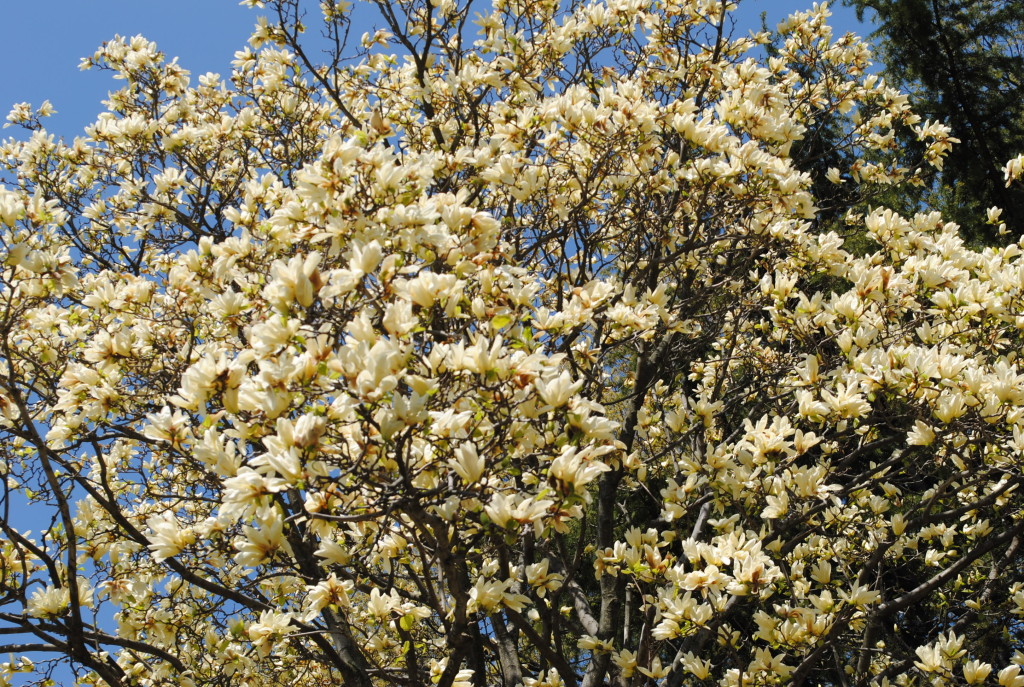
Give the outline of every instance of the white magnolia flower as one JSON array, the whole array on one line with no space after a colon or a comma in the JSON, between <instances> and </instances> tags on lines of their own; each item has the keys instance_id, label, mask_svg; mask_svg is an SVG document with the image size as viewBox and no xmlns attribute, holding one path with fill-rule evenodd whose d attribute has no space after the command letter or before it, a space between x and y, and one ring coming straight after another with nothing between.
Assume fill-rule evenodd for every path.
<instances>
[{"instance_id":1,"label":"white magnolia flower","mask_svg":"<svg viewBox=\"0 0 1024 687\"><path fill-rule=\"evenodd\" d=\"M49 586L35 589L27 601L26 610L30 616L38 618L50 618L60 616L67 610L70 600L69 590L65 587L58 587Z\"/></svg>"},{"instance_id":2,"label":"white magnolia flower","mask_svg":"<svg viewBox=\"0 0 1024 687\"><path fill-rule=\"evenodd\" d=\"M154 560L158 562L178 555L197 540L191 527L183 527L175 516L171 513L165 513L160 515L151 517L146 522L151 531L148 547L152 553Z\"/></svg>"},{"instance_id":3,"label":"white magnolia flower","mask_svg":"<svg viewBox=\"0 0 1024 687\"><path fill-rule=\"evenodd\" d=\"M248 636L257 648L262 656L266 656L273 648L276 643L294 631L292 624L293 619L292 614L269 610L261 611L258 621L250 624L246 629Z\"/></svg>"},{"instance_id":4,"label":"white magnolia flower","mask_svg":"<svg viewBox=\"0 0 1024 687\"><path fill-rule=\"evenodd\" d=\"M486 466L486 461L484 456L479 455L476 445L470 441L462 444L456 449L454 458L450 459L449 463L463 481L468 485L477 482L483 474Z\"/></svg>"}]
</instances>

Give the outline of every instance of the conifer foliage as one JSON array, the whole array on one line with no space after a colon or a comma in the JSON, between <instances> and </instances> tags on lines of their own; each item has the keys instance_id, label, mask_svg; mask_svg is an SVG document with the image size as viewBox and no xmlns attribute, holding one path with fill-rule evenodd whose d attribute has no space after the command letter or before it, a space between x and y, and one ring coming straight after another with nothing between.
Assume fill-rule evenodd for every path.
<instances>
[{"instance_id":1,"label":"conifer foliage","mask_svg":"<svg viewBox=\"0 0 1024 687\"><path fill-rule=\"evenodd\" d=\"M1006 237L1017 241L1024 232L1024 191L1018 187L1005 187L1001 171L1005 155L1024 149L1024 11L1024 4L1016 0L846 0L862 17L873 16L877 26L875 33L886 77L895 86L911 94L913 107L921 116L945 122L960 143L948 156L934 186L932 204L941 207L948 219L957 221L973 243L1005 243ZM988 207L999 207L1007 213L1008 234L1001 235L983 220Z\"/></svg>"}]
</instances>

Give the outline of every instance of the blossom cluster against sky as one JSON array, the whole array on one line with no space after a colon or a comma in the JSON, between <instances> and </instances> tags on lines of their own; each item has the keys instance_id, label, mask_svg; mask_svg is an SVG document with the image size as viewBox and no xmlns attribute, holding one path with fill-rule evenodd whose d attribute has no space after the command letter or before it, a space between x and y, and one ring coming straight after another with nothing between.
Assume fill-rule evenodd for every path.
<instances>
[{"instance_id":1,"label":"blossom cluster against sky","mask_svg":"<svg viewBox=\"0 0 1024 687\"><path fill-rule=\"evenodd\" d=\"M211 71L227 75L234 52L244 45L259 13L240 6L233 0L39 0L32 2L9 2L0 7L0 23L9 28L0 44L0 117L15 103L28 101L36 106L49 99L58 113L46 123L50 131L69 138L79 134L103 108L100 101L115 87L108 74L78 71L79 60L93 53L100 44L118 34L124 36L141 34L156 42L165 55L179 58L179 63L196 75ZM792 12L810 8L813 0L740 0L741 14L750 25L740 28L748 30L759 26L761 13L765 13L770 27ZM851 30L865 35L870 28L858 23L852 10L838 5L833 10L833 25L840 31ZM352 27L357 36L374 27Z\"/></svg>"},{"instance_id":2,"label":"blossom cluster against sky","mask_svg":"<svg viewBox=\"0 0 1024 687\"><path fill-rule=\"evenodd\" d=\"M93 54L100 44L118 34L125 36L141 34L156 42L169 57L180 56L181 64L196 74L212 71L228 74L233 52L243 46L255 21L256 13L229 0L49 0L4 3L0 10L0 21L7 29L0 45L0 108L4 116L13 103L27 101L37 106L48 98L58 112L47 124L48 128L64 136L76 136L103 108L101 101L117 86L106 73L78 71L82 58Z\"/></svg>"}]
</instances>

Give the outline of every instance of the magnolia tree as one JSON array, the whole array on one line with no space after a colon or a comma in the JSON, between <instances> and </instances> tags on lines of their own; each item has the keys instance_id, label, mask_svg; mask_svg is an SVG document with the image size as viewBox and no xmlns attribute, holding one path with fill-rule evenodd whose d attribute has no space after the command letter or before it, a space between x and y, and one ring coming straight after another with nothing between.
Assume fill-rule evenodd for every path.
<instances>
[{"instance_id":1,"label":"magnolia tree","mask_svg":"<svg viewBox=\"0 0 1024 687\"><path fill-rule=\"evenodd\" d=\"M1023 684L1024 376L1015 362L1024 326L1024 260L1017 245L973 253L935 212L906 217L871 207L871 198L921 181L953 143L945 128L912 115L904 97L865 72L870 55L856 37L832 35L824 7L789 18L776 31L736 37L729 5L717 0L495 0L490 7L452 0L383 0L356 10L328 1L306 13L296 0L252 1L264 14L228 76L190 74L141 37L111 40L83 63L121 80L105 111L80 139L56 140L41 124L50 107L17 106L8 119L25 130L0 147L0 446L4 484L0 502L0 684L42 683L71 674L88 685L556 687L802 684ZM838 167L821 174L808 153L826 130ZM894 143L907 130L920 138L917 160Z\"/></svg>"}]
</instances>

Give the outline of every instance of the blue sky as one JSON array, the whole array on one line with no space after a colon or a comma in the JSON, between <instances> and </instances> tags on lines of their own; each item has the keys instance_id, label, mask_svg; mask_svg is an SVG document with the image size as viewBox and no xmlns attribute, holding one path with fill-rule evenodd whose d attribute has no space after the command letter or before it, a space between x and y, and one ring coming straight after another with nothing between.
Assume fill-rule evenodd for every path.
<instances>
[{"instance_id":1,"label":"blue sky","mask_svg":"<svg viewBox=\"0 0 1024 687\"><path fill-rule=\"evenodd\" d=\"M92 54L101 43L117 34L130 37L139 33L156 42L165 55L179 57L179 63L196 75L211 71L228 74L233 53L244 45L259 12L238 5L237 0L6 0L0 9L0 24L6 28L0 46L0 120L14 103L27 101L37 106L48 98L59 113L46 123L49 131L69 138L78 134L103 109L100 103L116 85L107 74L96 71L82 72L77 68L81 58ZM771 26L793 11L810 8L813 0L740 0L740 12L750 28L758 25L760 12L765 12ZM870 28L858 24L852 11L839 5L833 8L833 23L838 29L867 34ZM356 27L355 36L373 27ZM314 12L317 3L309 3Z\"/></svg>"}]
</instances>

